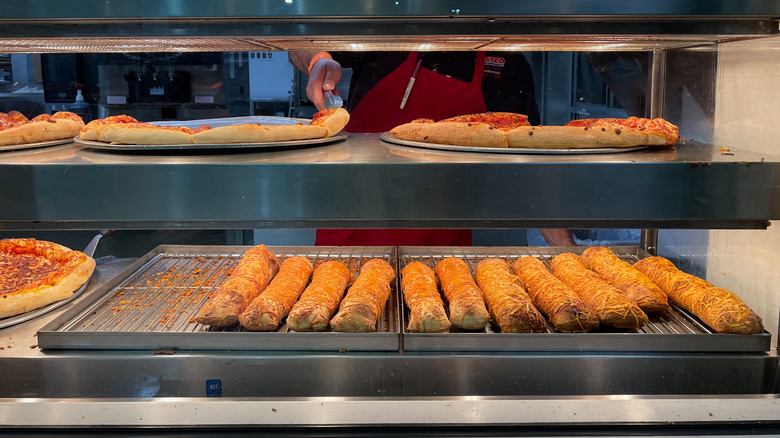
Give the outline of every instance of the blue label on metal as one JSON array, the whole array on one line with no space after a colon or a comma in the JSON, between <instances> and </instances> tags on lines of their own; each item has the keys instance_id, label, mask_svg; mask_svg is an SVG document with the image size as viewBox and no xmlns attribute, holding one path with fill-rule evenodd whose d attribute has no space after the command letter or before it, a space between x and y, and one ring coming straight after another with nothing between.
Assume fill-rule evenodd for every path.
<instances>
[{"instance_id":1,"label":"blue label on metal","mask_svg":"<svg viewBox=\"0 0 780 438\"><path fill-rule=\"evenodd\" d=\"M206 397L222 397L222 385L221 380L214 379L212 380L206 380Z\"/></svg>"}]
</instances>

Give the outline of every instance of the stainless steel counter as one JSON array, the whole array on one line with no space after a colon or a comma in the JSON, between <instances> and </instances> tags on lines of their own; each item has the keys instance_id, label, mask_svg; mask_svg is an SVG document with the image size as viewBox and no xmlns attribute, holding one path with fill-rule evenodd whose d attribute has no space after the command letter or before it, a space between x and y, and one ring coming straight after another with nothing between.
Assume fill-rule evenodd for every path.
<instances>
[{"instance_id":1,"label":"stainless steel counter","mask_svg":"<svg viewBox=\"0 0 780 438\"><path fill-rule=\"evenodd\" d=\"M349 353L218 351L158 351L42 350L37 347L36 331L80 300L90 300L98 287L132 263L133 259L101 259L89 290L74 302L40 318L0 330L0 388L0 427L42 428L107 427L188 428L283 427L364 427L378 424L402 428L427 427L462 428L491 426L511 430L536 427L555 428L577 423L581 431L596 427L622 431L652 427L717 427L741 425L756 433L757 427L778 426L779 400L772 387L777 371L777 354L645 354L632 352L600 354L578 352L477 354L417 353Z\"/></svg>"},{"instance_id":2,"label":"stainless steel counter","mask_svg":"<svg viewBox=\"0 0 780 438\"><path fill-rule=\"evenodd\" d=\"M768 220L780 219L780 157L741 152L736 146L725 152L715 146L696 143L629 153L569 155L503 154L440 151L388 144L372 134L357 134L344 141L309 148L227 151L114 152L71 145L0 153L0 229L123 229L199 228L456 227L485 228L587 227L688 228L765 228Z\"/></svg>"}]
</instances>

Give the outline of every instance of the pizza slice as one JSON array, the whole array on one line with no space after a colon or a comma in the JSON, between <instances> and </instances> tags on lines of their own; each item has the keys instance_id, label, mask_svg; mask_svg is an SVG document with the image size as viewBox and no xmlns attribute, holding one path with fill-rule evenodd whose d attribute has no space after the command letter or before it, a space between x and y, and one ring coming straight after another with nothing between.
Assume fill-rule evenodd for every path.
<instances>
[{"instance_id":1,"label":"pizza slice","mask_svg":"<svg viewBox=\"0 0 780 438\"><path fill-rule=\"evenodd\" d=\"M530 125L526 115L506 112L489 112L476 114L463 115L441 120L437 122L430 119L419 119L393 128L388 134L392 137L404 140L441 144L477 147L495 147L504 148L508 146L506 133L519 127Z\"/></svg>"},{"instance_id":2,"label":"pizza slice","mask_svg":"<svg viewBox=\"0 0 780 438\"><path fill-rule=\"evenodd\" d=\"M99 136L100 141L121 144L162 145L189 144L193 143L193 138L194 134L212 129L205 125L197 129L180 126L164 126L147 123L135 122L137 123L114 123L105 125L102 129Z\"/></svg>"},{"instance_id":3,"label":"pizza slice","mask_svg":"<svg viewBox=\"0 0 780 438\"><path fill-rule=\"evenodd\" d=\"M74 251L53 242L22 238L0 239L0 318L9 317L30 311L69 297L90 278L95 267L95 260L80 251Z\"/></svg>"},{"instance_id":4,"label":"pizza slice","mask_svg":"<svg viewBox=\"0 0 780 438\"><path fill-rule=\"evenodd\" d=\"M115 124L138 123L138 120L130 116L124 115L118 115L116 116L111 116L101 119L97 119L90 122L80 129L79 138L83 140L96 141L100 141L102 130L107 126Z\"/></svg>"},{"instance_id":5,"label":"pizza slice","mask_svg":"<svg viewBox=\"0 0 780 438\"><path fill-rule=\"evenodd\" d=\"M589 128L598 128L615 124L637 130L646 134L650 145L674 145L680 140L678 127L662 118L651 119L631 116L625 119L613 118L580 119L568 122L565 126L569 126Z\"/></svg>"},{"instance_id":6,"label":"pizza slice","mask_svg":"<svg viewBox=\"0 0 780 438\"><path fill-rule=\"evenodd\" d=\"M192 144L262 143L323 138L333 136L343 129L349 120L349 114L343 109L325 110L318 112L309 124L300 123L288 124L238 124L213 128L206 125L196 129L180 126L166 126L140 122L133 118L125 115L113 116L91 122L81 130L80 139L120 144L153 145Z\"/></svg>"},{"instance_id":7,"label":"pizza slice","mask_svg":"<svg viewBox=\"0 0 780 438\"><path fill-rule=\"evenodd\" d=\"M476 147L501 147L539 149L576 149L672 145L679 141L678 127L662 119L647 119L632 117L625 119L595 119L577 120L562 126L530 126L525 115L505 112L488 112L453 117L436 122L429 119L420 119L395 127L388 133L390 137L417 142Z\"/></svg>"},{"instance_id":8,"label":"pizza slice","mask_svg":"<svg viewBox=\"0 0 780 438\"><path fill-rule=\"evenodd\" d=\"M241 124L218 127L193 135L193 143L204 144L245 143L263 143L314 139L330 137L341 131L349 121L349 113L342 108L333 110L325 109L315 114L309 124L300 123L292 124Z\"/></svg>"},{"instance_id":9,"label":"pizza slice","mask_svg":"<svg viewBox=\"0 0 780 438\"><path fill-rule=\"evenodd\" d=\"M30 120L25 116L17 111L12 111L6 114L0 112L0 145L9 145L30 144L56 140L71 139L79 133L80 128L84 126L83 120L78 115L68 112L58 112L53 115L43 114L37 116Z\"/></svg>"}]
</instances>

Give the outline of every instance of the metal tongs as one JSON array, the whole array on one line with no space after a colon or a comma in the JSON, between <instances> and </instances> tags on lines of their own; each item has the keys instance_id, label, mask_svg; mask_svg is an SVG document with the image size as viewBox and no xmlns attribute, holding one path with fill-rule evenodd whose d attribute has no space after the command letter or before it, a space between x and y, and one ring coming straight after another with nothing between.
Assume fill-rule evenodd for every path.
<instances>
[{"instance_id":1,"label":"metal tongs","mask_svg":"<svg viewBox=\"0 0 780 438\"><path fill-rule=\"evenodd\" d=\"M69 297L63 300L58 301L37 309L23 313L19 315L13 316L0 320L0 329L24 322L35 318L51 311L73 300L86 290L90 282L91 276L84 284ZM93 257L99 241L102 237L106 237L114 232L110 230L101 230L98 234L94 236L83 252L89 257Z\"/></svg>"},{"instance_id":2,"label":"metal tongs","mask_svg":"<svg viewBox=\"0 0 780 438\"><path fill-rule=\"evenodd\" d=\"M325 109L337 109L343 106L343 102L342 98L338 96L333 94L331 90L324 90L323 93L325 97L324 104Z\"/></svg>"}]
</instances>

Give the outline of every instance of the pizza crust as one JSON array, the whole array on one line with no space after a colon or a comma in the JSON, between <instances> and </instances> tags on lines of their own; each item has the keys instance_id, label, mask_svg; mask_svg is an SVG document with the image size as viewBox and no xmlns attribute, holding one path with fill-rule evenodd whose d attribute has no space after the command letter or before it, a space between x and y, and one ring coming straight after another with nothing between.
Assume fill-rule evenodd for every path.
<instances>
[{"instance_id":1,"label":"pizza crust","mask_svg":"<svg viewBox=\"0 0 780 438\"><path fill-rule=\"evenodd\" d=\"M312 123L316 126L321 126L327 130L326 137L330 137L340 132L347 124L350 118L349 114L344 108L338 108L330 114L322 117Z\"/></svg>"},{"instance_id":2,"label":"pizza crust","mask_svg":"<svg viewBox=\"0 0 780 438\"><path fill-rule=\"evenodd\" d=\"M299 124L293 125L273 125L241 124L214 128L197 133L192 136L192 142L199 144L245 143L260 143L286 141L314 139L326 137L327 133L326 127Z\"/></svg>"},{"instance_id":3,"label":"pizza crust","mask_svg":"<svg viewBox=\"0 0 780 438\"><path fill-rule=\"evenodd\" d=\"M509 131L506 134L508 146L512 148L557 149L566 149L616 147L628 147L644 145L658 145L665 144L665 139L661 138L660 143L655 136L651 137L644 132L615 124L606 124L602 126L590 128L571 126L533 126L519 127Z\"/></svg>"},{"instance_id":4,"label":"pizza crust","mask_svg":"<svg viewBox=\"0 0 780 438\"><path fill-rule=\"evenodd\" d=\"M65 139L72 138L79 134L79 130L85 124L70 119L60 118L47 121L33 121L16 126L0 131L0 145L9 145L26 144Z\"/></svg>"},{"instance_id":5,"label":"pizza crust","mask_svg":"<svg viewBox=\"0 0 780 438\"><path fill-rule=\"evenodd\" d=\"M489 147L506 148L508 145L506 135L500 130L492 127L486 123L473 122L469 123L463 122L448 122L430 123L410 122L396 127L389 131L390 136L398 139L428 143L478 147Z\"/></svg>"},{"instance_id":6,"label":"pizza crust","mask_svg":"<svg viewBox=\"0 0 780 438\"><path fill-rule=\"evenodd\" d=\"M95 260L91 257L84 255L84 260L76 266L65 276L58 280L56 284L44 286L40 288L0 294L0 318L10 317L43 307L52 303L69 298L86 282L90 279L96 265ZM44 242L65 251L71 251L70 249L52 242Z\"/></svg>"},{"instance_id":7,"label":"pizza crust","mask_svg":"<svg viewBox=\"0 0 780 438\"><path fill-rule=\"evenodd\" d=\"M192 144L192 135L188 132L161 127L151 126L126 126L129 124L111 124L103 127L99 135L99 140L104 142L125 144L144 145L157 145L188 144Z\"/></svg>"}]
</instances>

